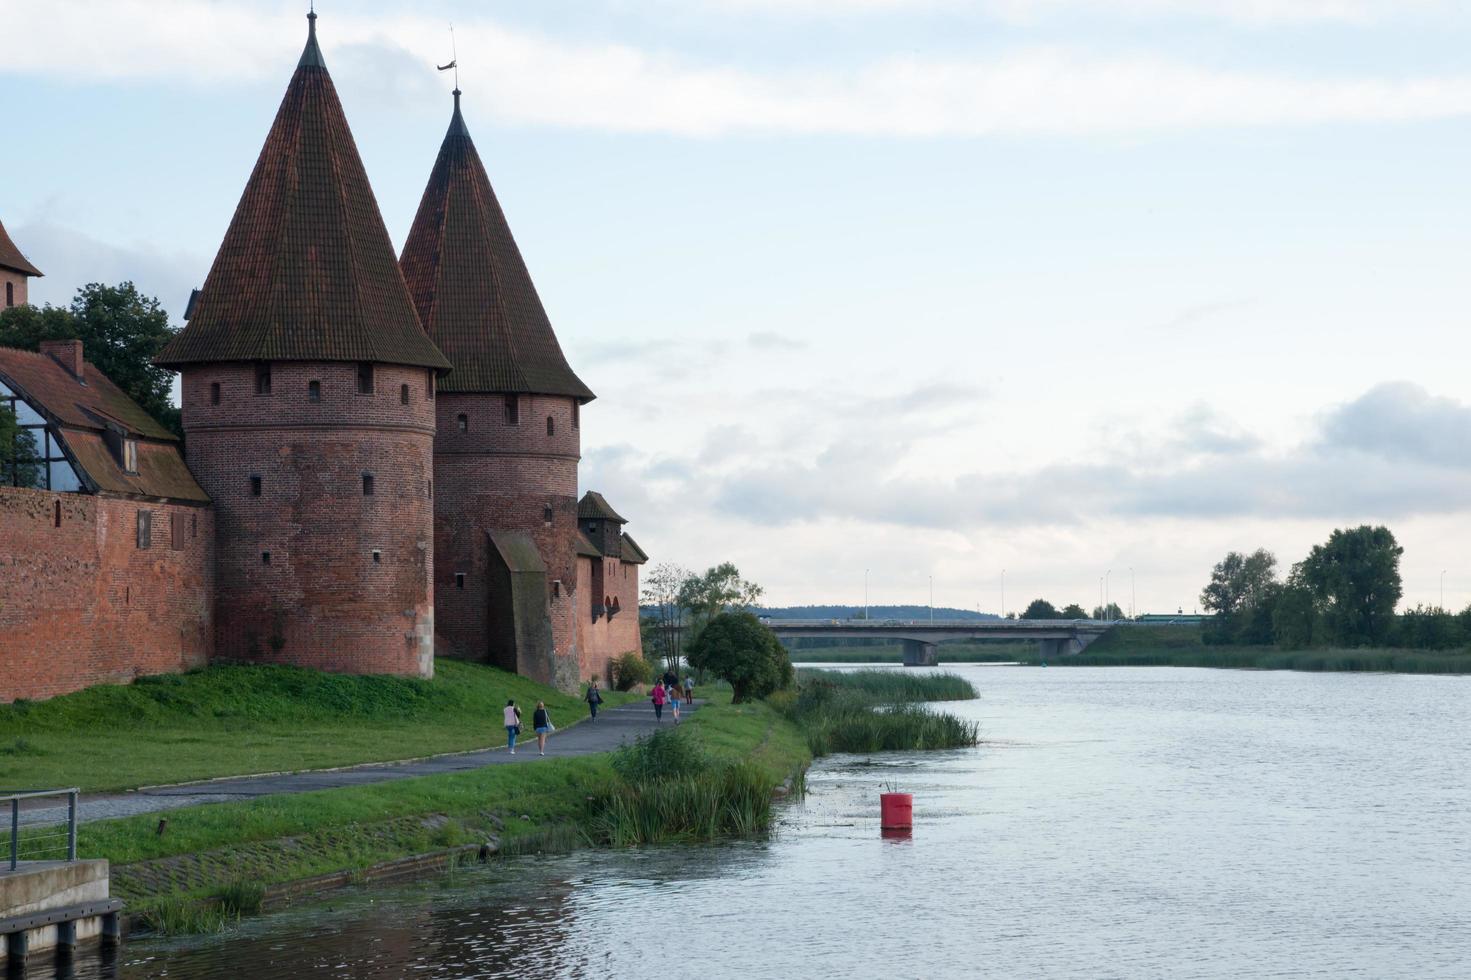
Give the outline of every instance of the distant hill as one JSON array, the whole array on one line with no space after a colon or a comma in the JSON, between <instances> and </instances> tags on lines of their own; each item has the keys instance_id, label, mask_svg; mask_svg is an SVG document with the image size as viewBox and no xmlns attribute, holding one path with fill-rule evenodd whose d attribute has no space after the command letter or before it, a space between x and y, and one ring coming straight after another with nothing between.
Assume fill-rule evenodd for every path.
<instances>
[{"instance_id":1,"label":"distant hill","mask_svg":"<svg viewBox=\"0 0 1471 980\"><path fill-rule=\"evenodd\" d=\"M755 607L754 611L759 615L774 620L831 619L862 618L864 607L851 605L809 605L786 607ZM928 620L932 609L926 605L870 605L868 609L869 618L875 620L895 619L900 620ZM1001 618L993 614L949 607L934 607L933 612L935 620L995 620Z\"/></svg>"}]
</instances>

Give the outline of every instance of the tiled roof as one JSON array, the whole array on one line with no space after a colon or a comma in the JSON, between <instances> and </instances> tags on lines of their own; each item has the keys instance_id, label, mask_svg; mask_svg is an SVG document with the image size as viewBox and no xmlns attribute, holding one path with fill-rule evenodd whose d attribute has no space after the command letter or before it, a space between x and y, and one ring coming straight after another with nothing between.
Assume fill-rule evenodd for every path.
<instances>
[{"instance_id":1,"label":"tiled roof","mask_svg":"<svg viewBox=\"0 0 1471 980\"><path fill-rule=\"evenodd\" d=\"M2 223L0 223L0 267L11 269L19 272L27 276L36 277L44 275L33 266L20 251L10 238Z\"/></svg>"},{"instance_id":2,"label":"tiled roof","mask_svg":"<svg viewBox=\"0 0 1471 980\"><path fill-rule=\"evenodd\" d=\"M595 395L575 374L565 358L461 115L457 90L454 113L425 190L402 255L401 266L424 328L453 364L453 371L439 383L441 390L452 392L496 392L565 395L588 401Z\"/></svg>"},{"instance_id":3,"label":"tiled roof","mask_svg":"<svg viewBox=\"0 0 1471 980\"><path fill-rule=\"evenodd\" d=\"M50 356L0 346L0 381L42 412L59 434L91 490L204 503L210 500L189 471L179 451L176 437L148 414L89 362L84 364L82 383ZM109 428L121 429L138 439L138 473L125 472L104 437Z\"/></svg>"},{"instance_id":4,"label":"tiled roof","mask_svg":"<svg viewBox=\"0 0 1471 980\"><path fill-rule=\"evenodd\" d=\"M578 503L578 520L598 519L611 520L624 525L628 522L614 511L601 494L594 491L588 491Z\"/></svg>"},{"instance_id":5,"label":"tiled roof","mask_svg":"<svg viewBox=\"0 0 1471 980\"><path fill-rule=\"evenodd\" d=\"M110 421L136 435L158 440L177 441L175 435L153 418L89 362L85 363L82 384L57 361L47 355L0 346L0 378L6 379L64 426L103 430L105 421Z\"/></svg>"},{"instance_id":6,"label":"tiled roof","mask_svg":"<svg viewBox=\"0 0 1471 980\"><path fill-rule=\"evenodd\" d=\"M185 329L170 342L155 361L164 366L216 361L285 360L369 361L447 369L450 365L422 330L335 89L317 46L314 17L307 45Z\"/></svg>"},{"instance_id":7,"label":"tiled roof","mask_svg":"<svg viewBox=\"0 0 1471 980\"><path fill-rule=\"evenodd\" d=\"M621 544L622 548L621 561L637 564L644 564L649 560L648 556L634 540L626 532L621 535Z\"/></svg>"},{"instance_id":8,"label":"tiled roof","mask_svg":"<svg viewBox=\"0 0 1471 980\"><path fill-rule=\"evenodd\" d=\"M603 556L598 548L583 534L579 532L574 541L574 548L577 555L592 558L599 558Z\"/></svg>"}]
</instances>

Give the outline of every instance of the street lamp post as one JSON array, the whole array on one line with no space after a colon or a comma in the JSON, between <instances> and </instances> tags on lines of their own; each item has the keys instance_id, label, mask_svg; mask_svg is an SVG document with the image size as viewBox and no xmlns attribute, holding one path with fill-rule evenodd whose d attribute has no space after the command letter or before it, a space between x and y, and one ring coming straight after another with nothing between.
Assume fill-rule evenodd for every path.
<instances>
[{"instance_id":1,"label":"street lamp post","mask_svg":"<svg viewBox=\"0 0 1471 980\"><path fill-rule=\"evenodd\" d=\"M1443 613L1445 609L1444 596L1444 579L1446 574L1446 570L1442 570L1440 574L1440 599L1439 608Z\"/></svg>"},{"instance_id":2,"label":"street lamp post","mask_svg":"<svg viewBox=\"0 0 1471 980\"><path fill-rule=\"evenodd\" d=\"M865 568L864 591L864 620L866 623L869 619L869 569Z\"/></svg>"},{"instance_id":3,"label":"street lamp post","mask_svg":"<svg viewBox=\"0 0 1471 980\"><path fill-rule=\"evenodd\" d=\"M1136 592L1135 585L1135 574L1133 566L1129 568L1131 584L1131 594L1130 617L1132 619L1137 618Z\"/></svg>"},{"instance_id":4,"label":"street lamp post","mask_svg":"<svg viewBox=\"0 0 1471 980\"><path fill-rule=\"evenodd\" d=\"M1005 598L1005 580L1006 570L1004 567L1001 572L1001 618L1006 619Z\"/></svg>"},{"instance_id":5,"label":"street lamp post","mask_svg":"<svg viewBox=\"0 0 1471 980\"><path fill-rule=\"evenodd\" d=\"M1108 615L1110 603L1109 582L1109 578L1111 575L1111 569L1106 570L1105 579L1105 596L1104 609L1106 617Z\"/></svg>"},{"instance_id":6,"label":"street lamp post","mask_svg":"<svg viewBox=\"0 0 1471 980\"><path fill-rule=\"evenodd\" d=\"M934 622L934 613L933 578L932 574L929 578L929 620L931 626Z\"/></svg>"}]
</instances>

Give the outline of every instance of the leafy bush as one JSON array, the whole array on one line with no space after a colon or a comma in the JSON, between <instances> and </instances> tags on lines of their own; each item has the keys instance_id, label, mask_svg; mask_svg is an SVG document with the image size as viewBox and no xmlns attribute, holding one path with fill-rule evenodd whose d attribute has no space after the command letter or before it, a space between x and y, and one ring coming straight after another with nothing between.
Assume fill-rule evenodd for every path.
<instances>
[{"instance_id":1,"label":"leafy bush","mask_svg":"<svg viewBox=\"0 0 1471 980\"><path fill-rule=\"evenodd\" d=\"M616 690L629 691L638 685L647 683L653 678L653 669L651 664L637 652L630 651L616 657L612 663L613 681Z\"/></svg>"},{"instance_id":2,"label":"leafy bush","mask_svg":"<svg viewBox=\"0 0 1471 980\"><path fill-rule=\"evenodd\" d=\"M783 698L780 709L803 729L810 751L817 756L838 752L865 752L923 750L969 747L979 744L979 725L945 713L934 712L915 704L901 703L881 710L873 692L860 686L846 687L824 681L803 683L797 698Z\"/></svg>"}]
</instances>

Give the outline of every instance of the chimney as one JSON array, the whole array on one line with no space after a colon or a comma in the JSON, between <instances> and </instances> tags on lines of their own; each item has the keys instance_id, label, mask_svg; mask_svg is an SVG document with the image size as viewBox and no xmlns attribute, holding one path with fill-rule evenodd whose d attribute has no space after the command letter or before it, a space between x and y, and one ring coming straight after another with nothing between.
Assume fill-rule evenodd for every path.
<instances>
[{"instance_id":1,"label":"chimney","mask_svg":"<svg viewBox=\"0 0 1471 980\"><path fill-rule=\"evenodd\" d=\"M62 366L80 382L84 381L83 343L79 340L53 340L40 342L40 353L50 357Z\"/></svg>"}]
</instances>

